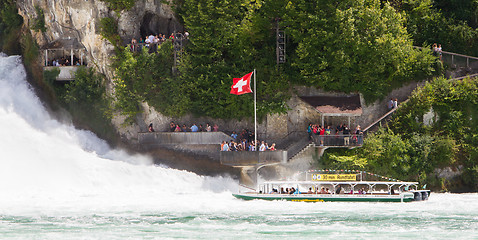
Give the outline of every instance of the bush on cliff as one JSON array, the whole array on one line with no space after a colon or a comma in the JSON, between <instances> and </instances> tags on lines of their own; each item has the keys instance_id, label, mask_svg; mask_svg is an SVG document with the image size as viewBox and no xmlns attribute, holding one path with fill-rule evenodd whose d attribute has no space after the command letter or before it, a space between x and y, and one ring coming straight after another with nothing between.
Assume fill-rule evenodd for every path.
<instances>
[{"instance_id":1,"label":"bush on cliff","mask_svg":"<svg viewBox=\"0 0 478 240\"><path fill-rule=\"evenodd\" d=\"M102 1L107 3L109 8L117 12L120 12L124 10L128 10L132 8L136 2L136 0L102 0Z\"/></svg>"},{"instance_id":2,"label":"bush on cliff","mask_svg":"<svg viewBox=\"0 0 478 240\"><path fill-rule=\"evenodd\" d=\"M123 112L127 117L127 123L131 123L136 115L142 111L138 103L145 101L163 113L174 116L180 115L184 114L187 108L182 105L187 99L185 93L185 86L182 86L179 81L173 78L172 71L172 44L170 40L159 46L156 53L148 53L148 48L144 47L142 52L138 53L133 53L126 48L120 54L115 57L115 62L113 66L115 69L115 107Z\"/></svg>"},{"instance_id":3,"label":"bush on cliff","mask_svg":"<svg viewBox=\"0 0 478 240\"><path fill-rule=\"evenodd\" d=\"M95 72L93 68L79 67L75 73L75 80L67 83L63 89L56 88L57 92L61 96L60 100L65 108L70 112L78 126L90 129L101 137L109 139L115 139L115 130L111 123L112 112L111 107L111 99L106 95L105 80L104 76Z\"/></svg>"},{"instance_id":4,"label":"bush on cliff","mask_svg":"<svg viewBox=\"0 0 478 240\"><path fill-rule=\"evenodd\" d=\"M23 23L22 17L18 14L18 10L14 0L0 0L0 50L8 54L19 54L21 50L20 49L20 45L18 39L20 35L20 28Z\"/></svg>"}]
</instances>

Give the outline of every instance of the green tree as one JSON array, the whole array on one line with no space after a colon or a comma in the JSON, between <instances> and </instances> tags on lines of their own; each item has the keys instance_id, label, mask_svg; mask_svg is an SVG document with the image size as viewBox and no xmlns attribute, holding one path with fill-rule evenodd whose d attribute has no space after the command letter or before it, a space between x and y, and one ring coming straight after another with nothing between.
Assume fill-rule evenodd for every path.
<instances>
[{"instance_id":1,"label":"green tree","mask_svg":"<svg viewBox=\"0 0 478 240\"><path fill-rule=\"evenodd\" d=\"M404 26L405 18L386 3L381 6L380 2L376 0L323 1L319 0L315 1L298 0L293 3L289 3L287 7L288 11L285 20L293 41L297 44L293 64L301 74L301 83L326 89L345 92L358 91L362 92L367 100L372 100L381 97L388 92L395 86L414 78L428 76L433 72L432 65L434 58L427 53L413 49L411 40Z\"/></svg>"},{"instance_id":2,"label":"green tree","mask_svg":"<svg viewBox=\"0 0 478 240\"><path fill-rule=\"evenodd\" d=\"M172 116L176 116L184 114L187 108L183 106L188 104L187 96L180 93L184 92L183 86L173 78L172 71L172 41L167 41L159 46L156 52L152 53L148 53L149 49L145 47L141 53L133 53L127 49L122 50L116 58L114 66L115 70L115 95L116 99L115 104L116 108L121 110L127 117L127 123L132 122L137 114L142 110L139 105L140 102L147 102L152 106L164 113Z\"/></svg>"},{"instance_id":3,"label":"green tree","mask_svg":"<svg viewBox=\"0 0 478 240\"><path fill-rule=\"evenodd\" d=\"M446 1L438 0L398 0L394 5L398 11L403 13L407 17L406 25L408 32L412 37L415 45L422 46L429 46L435 43L442 44L443 50L453 52L472 55L474 56L478 55L478 46L476 42L478 35L476 27L477 17L477 4L475 1L459 0Z\"/></svg>"}]
</instances>

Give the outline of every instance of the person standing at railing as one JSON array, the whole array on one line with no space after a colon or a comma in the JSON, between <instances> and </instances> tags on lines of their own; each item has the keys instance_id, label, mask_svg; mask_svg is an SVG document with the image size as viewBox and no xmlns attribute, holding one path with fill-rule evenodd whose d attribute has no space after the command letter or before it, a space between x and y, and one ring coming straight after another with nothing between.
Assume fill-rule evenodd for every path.
<instances>
[{"instance_id":1,"label":"person standing at railing","mask_svg":"<svg viewBox=\"0 0 478 240\"><path fill-rule=\"evenodd\" d=\"M433 55L436 56L438 55L437 48L438 48L436 43L435 43L432 45Z\"/></svg>"},{"instance_id":2,"label":"person standing at railing","mask_svg":"<svg viewBox=\"0 0 478 240\"><path fill-rule=\"evenodd\" d=\"M398 100L396 97L393 102L393 108L397 108L398 106Z\"/></svg>"},{"instance_id":3,"label":"person standing at railing","mask_svg":"<svg viewBox=\"0 0 478 240\"><path fill-rule=\"evenodd\" d=\"M321 127L319 132L320 138L319 136L320 142L320 146L324 146L324 139L325 131L325 127Z\"/></svg>"},{"instance_id":4,"label":"person standing at railing","mask_svg":"<svg viewBox=\"0 0 478 240\"><path fill-rule=\"evenodd\" d=\"M343 129L344 141L344 145L349 145L350 143L350 130L347 125L344 125Z\"/></svg>"},{"instance_id":5,"label":"person standing at railing","mask_svg":"<svg viewBox=\"0 0 478 240\"><path fill-rule=\"evenodd\" d=\"M276 149L275 146L275 143L273 143L268 149L268 150L273 151L277 150Z\"/></svg>"},{"instance_id":6,"label":"person standing at railing","mask_svg":"<svg viewBox=\"0 0 478 240\"><path fill-rule=\"evenodd\" d=\"M309 141L312 141L312 134L313 132L312 125L310 122L309 125L307 129L307 132L309 137Z\"/></svg>"},{"instance_id":7,"label":"person standing at railing","mask_svg":"<svg viewBox=\"0 0 478 240\"><path fill-rule=\"evenodd\" d=\"M356 130L355 128L354 139L358 145L362 145L362 135L363 133L361 129L360 125L357 125Z\"/></svg>"},{"instance_id":8,"label":"person standing at railing","mask_svg":"<svg viewBox=\"0 0 478 240\"><path fill-rule=\"evenodd\" d=\"M438 44L437 51L440 61L442 61L442 48L441 44Z\"/></svg>"},{"instance_id":9,"label":"person standing at railing","mask_svg":"<svg viewBox=\"0 0 478 240\"><path fill-rule=\"evenodd\" d=\"M191 132L198 132L198 128L196 124L193 124L190 129L191 129Z\"/></svg>"},{"instance_id":10,"label":"person standing at railing","mask_svg":"<svg viewBox=\"0 0 478 240\"><path fill-rule=\"evenodd\" d=\"M260 147L259 146L259 151L265 151L266 150L266 146L264 141L262 141Z\"/></svg>"},{"instance_id":11,"label":"person standing at railing","mask_svg":"<svg viewBox=\"0 0 478 240\"><path fill-rule=\"evenodd\" d=\"M137 40L134 38L132 38L130 47L132 52L133 52L137 51Z\"/></svg>"}]
</instances>

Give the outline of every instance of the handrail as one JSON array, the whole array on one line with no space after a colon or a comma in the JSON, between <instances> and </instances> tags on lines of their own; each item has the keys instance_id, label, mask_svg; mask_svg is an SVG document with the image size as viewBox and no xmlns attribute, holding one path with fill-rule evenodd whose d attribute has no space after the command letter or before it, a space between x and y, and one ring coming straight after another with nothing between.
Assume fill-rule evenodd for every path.
<instances>
[{"instance_id":1,"label":"handrail","mask_svg":"<svg viewBox=\"0 0 478 240\"><path fill-rule=\"evenodd\" d=\"M363 132L365 132L372 127L393 113L398 109L398 105L397 107L392 109L385 114L381 117L365 128L364 127ZM409 100L407 98L407 100L405 102Z\"/></svg>"},{"instance_id":2,"label":"handrail","mask_svg":"<svg viewBox=\"0 0 478 240\"><path fill-rule=\"evenodd\" d=\"M313 135L313 140L316 146L331 147L355 147L362 146L363 142L363 134L357 134L353 133L353 134L342 134L320 135Z\"/></svg>"},{"instance_id":3,"label":"handrail","mask_svg":"<svg viewBox=\"0 0 478 240\"><path fill-rule=\"evenodd\" d=\"M290 138L300 138L308 135L307 134L305 131L292 131L287 134L287 135L283 137L278 141L276 142L276 146L281 149L287 149L292 143L291 144ZM285 146L286 145L288 146Z\"/></svg>"},{"instance_id":4,"label":"handrail","mask_svg":"<svg viewBox=\"0 0 478 240\"><path fill-rule=\"evenodd\" d=\"M450 52L444 51L440 51L443 53L456 56L468 58L476 60L478 60L478 57L475 57L461 54ZM426 49L427 49L431 51L433 50L426 48L417 46L413 46L414 48L423 49L421 50Z\"/></svg>"},{"instance_id":5,"label":"handrail","mask_svg":"<svg viewBox=\"0 0 478 240\"><path fill-rule=\"evenodd\" d=\"M293 143L286 151L287 151L287 160L290 160L304 149L310 144L308 140L306 139L307 138L303 139Z\"/></svg>"},{"instance_id":6,"label":"handrail","mask_svg":"<svg viewBox=\"0 0 478 240\"><path fill-rule=\"evenodd\" d=\"M365 132L378 123L396 111L401 105L398 105L397 108L394 108L389 111L386 113L381 117L365 128L364 127L363 132ZM478 77L478 73L470 75L468 75L456 78L450 78L449 81L461 80L467 78L469 78ZM407 99L400 104L402 104L406 103L410 99Z\"/></svg>"},{"instance_id":7,"label":"handrail","mask_svg":"<svg viewBox=\"0 0 478 240\"><path fill-rule=\"evenodd\" d=\"M474 74L468 75L456 78L450 78L449 81L458 80L464 80L462 79L469 78L478 77L478 73L476 73Z\"/></svg>"}]
</instances>

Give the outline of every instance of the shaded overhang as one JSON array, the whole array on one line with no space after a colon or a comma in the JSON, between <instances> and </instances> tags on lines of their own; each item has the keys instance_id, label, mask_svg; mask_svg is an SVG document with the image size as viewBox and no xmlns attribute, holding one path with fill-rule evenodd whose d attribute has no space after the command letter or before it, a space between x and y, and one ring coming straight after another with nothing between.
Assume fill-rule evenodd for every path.
<instances>
[{"instance_id":1,"label":"shaded overhang","mask_svg":"<svg viewBox=\"0 0 478 240\"><path fill-rule=\"evenodd\" d=\"M41 47L41 49L46 50L71 50L86 49L84 45L81 43L75 38L70 38L72 39L59 39L45 45Z\"/></svg>"},{"instance_id":2,"label":"shaded overhang","mask_svg":"<svg viewBox=\"0 0 478 240\"><path fill-rule=\"evenodd\" d=\"M324 116L356 117L362 115L362 108L359 94L354 95L346 96L304 96L298 97L303 101L311 106Z\"/></svg>"}]
</instances>

